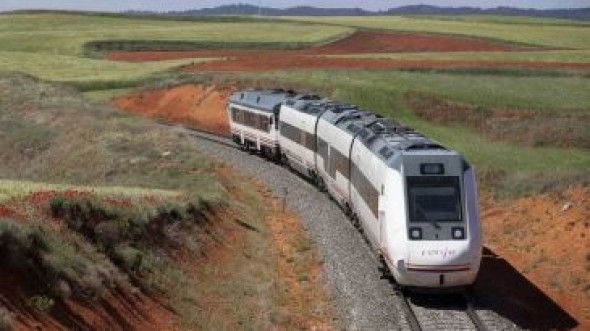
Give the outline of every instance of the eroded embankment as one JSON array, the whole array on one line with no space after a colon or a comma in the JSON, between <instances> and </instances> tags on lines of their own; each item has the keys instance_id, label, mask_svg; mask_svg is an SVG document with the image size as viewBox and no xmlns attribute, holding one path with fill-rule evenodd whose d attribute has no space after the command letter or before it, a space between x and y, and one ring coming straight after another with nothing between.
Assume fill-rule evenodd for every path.
<instances>
[{"instance_id":1,"label":"eroded embankment","mask_svg":"<svg viewBox=\"0 0 590 331\"><path fill-rule=\"evenodd\" d=\"M140 91L114 98L110 103L121 109L153 118L158 118L177 123L192 125L217 134L228 135L229 131L228 118L225 109L225 104L229 96L235 89L231 87L209 86L187 84L161 89Z\"/></svg>"}]
</instances>

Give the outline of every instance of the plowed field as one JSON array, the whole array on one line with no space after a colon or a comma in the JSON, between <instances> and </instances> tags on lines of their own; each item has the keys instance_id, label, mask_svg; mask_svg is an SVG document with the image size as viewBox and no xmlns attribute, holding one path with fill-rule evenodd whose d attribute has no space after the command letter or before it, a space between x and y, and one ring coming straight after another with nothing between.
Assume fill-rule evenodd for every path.
<instances>
[{"instance_id":1,"label":"plowed field","mask_svg":"<svg viewBox=\"0 0 590 331\"><path fill-rule=\"evenodd\" d=\"M332 43L301 50L277 50L267 51L245 50L210 50L176 51L126 52L111 52L106 55L112 60L135 62L165 60L185 58L220 58L221 60L195 64L184 68L184 72L203 71L248 71L290 69L332 69L341 68L364 69L419 68L512 68L516 67L533 68L590 68L590 63L553 62L513 61L446 60L405 60L328 58L324 55L417 52L495 52L534 50L534 47L509 44L487 40L446 35L407 33L357 32L346 38Z\"/></svg>"}]
</instances>

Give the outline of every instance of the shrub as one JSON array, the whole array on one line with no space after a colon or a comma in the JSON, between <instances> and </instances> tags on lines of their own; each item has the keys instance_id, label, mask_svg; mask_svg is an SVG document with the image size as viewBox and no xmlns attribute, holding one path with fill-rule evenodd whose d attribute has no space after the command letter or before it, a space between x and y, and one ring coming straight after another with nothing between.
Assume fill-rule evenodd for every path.
<instances>
[{"instance_id":1,"label":"shrub","mask_svg":"<svg viewBox=\"0 0 590 331\"><path fill-rule=\"evenodd\" d=\"M0 307L0 331L9 331L13 329L14 325L14 315L4 307Z\"/></svg>"},{"instance_id":2,"label":"shrub","mask_svg":"<svg viewBox=\"0 0 590 331\"><path fill-rule=\"evenodd\" d=\"M0 222L0 254L2 267L8 268L27 276L40 283L48 285L46 290L57 297L68 297L73 290L76 294L95 297L101 294L106 284L124 284L125 280L109 262L104 259L91 248L72 242L69 238L59 237L40 228L21 224L13 221L5 220Z\"/></svg>"},{"instance_id":3,"label":"shrub","mask_svg":"<svg viewBox=\"0 0 590 331\"><path fill-rule=\"evenodd\" d=\"M47 311L51 309L55 304L55 300L52 298L46 295L36 295L30 298L29 299L29 304L34 307L38 310L43 311Z\"/></svg>"}]
</instances>

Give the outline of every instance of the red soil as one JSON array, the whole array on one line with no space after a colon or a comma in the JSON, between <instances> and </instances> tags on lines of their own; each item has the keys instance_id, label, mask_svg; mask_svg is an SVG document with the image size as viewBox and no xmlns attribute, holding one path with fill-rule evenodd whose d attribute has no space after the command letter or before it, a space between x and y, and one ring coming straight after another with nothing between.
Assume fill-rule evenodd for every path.
<instances>
[{"instance_id":1,"label":"red soil","mask_svg":"<svg viewBox=\"0 0 590 331\"><path fill-rule=\"evenodd\" d=\"M144 52L111 52L106 55L112 60L136 62L188 58L223 58L218 60L190 65L184 68L183 72L206 71L248 71L290 69L332 69L339 68L362 69L424 68L493 68L498 67L555 68L590 69L590 63L544 62L517 61L439 60L404 60L327 58L318 55L335 55L373 53L486 51L515 51L536 49L532 47L520 46L480 39L443 35L407 33L358 32L346 38L332 43L303 50L281 51L229 50L162 51Z\"/></svg>"},{"instance_id":2,"label":"red soil","mask_svg":"<svg viewBox=\"0 0 590 331\"><path fill-rule=\"evenodd\" d=\"M577 319L581 330L590 330L590 188L575 187L558 194L546 194L509 201L498 201L487 197L482 200L482 215L484 230L484 238L487 245L504 258L534 284L538 286L564 309Z\"/></svg>"},{"instance_id":3,"label":"red soil","mask_svg":"<svg viewBox=\"0 0 590 331\"><path fill-rule=\"evenodd\" d=\"M169 121L196 126L211 132L228 135L229 131L228 120L225 110L225 102L233 90L229 88L219 88L215 86L205 87L201 85L184 85L161 90L145 91L136 92L113 99L112 103L119 108L153 118L163 118Z\"/></svg>"}]
</instances>

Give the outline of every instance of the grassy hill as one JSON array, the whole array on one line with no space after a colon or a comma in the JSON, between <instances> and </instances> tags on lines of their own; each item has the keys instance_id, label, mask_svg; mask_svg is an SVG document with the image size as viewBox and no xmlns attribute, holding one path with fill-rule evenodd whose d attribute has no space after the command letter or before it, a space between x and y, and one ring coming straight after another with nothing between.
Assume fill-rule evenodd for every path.
<instances>
[{"instance_id":1,"label":"grassy hill","mask_svg":"<svg viewBox=\"0 0 590 331\"><path fill-rule=\"evenodd\" d=\"M287 47L300 44L311 44L333 39L350 32L350 28L331 26L317 26L292 22L282 22L259 20L243 20L237 19L233 22L212 19L190 20L177 20L135 17L127 17L119 15L93 15L54 13L49 12L32 14L8 14L0 15L0 70L17 70L26 72L42 78L58 81L77 81L133 80L174 69L180 65L203 60L189 59L142 64L124 63L116 63L98 58L97 54L91 53L85 48L87 44L94 41L111 41L124 40L126 44L160 41L170 44L177 42L187 45L205 45L209 43L274 43Z\"/></svg>"},{"instance_id":2,"label":"grassy hill","mask_svg":"<svg viewBox=\"0 0 590 331\"><path fill-rule=\"evenodd\" d=\"M0 297L0 329L30 329L38 325L59 329L95 329L114 328L140 330L173 329L259 329L266 324L289 329L301 321L332 320L329 315L313 316L294 301L304 297L303 291L279 292L288 280L278 277L273 235L267 227L270 201L265 201L257 187L199 153L192 139L186 134L88 100L71 86L54 84L20 73L0 73ZM312 249L297 253L298 262L290 263L287 267L308 270L315 267ZM309 240L298 224L299 231L292 233L293 239L283 238L282 248ZM324 291L318 279L299 286ZM292 318L274 321L267 320L273 313ZM264 315L260 311L258 296L266 297ZM209 310L212 298L224 314ZM282 213L282 217L296 223L295 217Z\"/></svg>"},{"instance_id":3,"label":"grassy hill","mask_svg":"<svg viewBox=\"0 0 590 331\"><path fill-rule=\"evenodd\" d=\"M496 19L492 20L486 17L474 19L461 19L451 20L439 17L427 17L377 16L375 17L285 17L285 19L296 21L330 24L338 26L389 30L396 31L414 31L453 34L480 37L527 44L545 46L553 48L584 49L590 48L590 35L588 31L590 25L583 23L562 26L551 24L530 24L531 19L525 18Z\"/></svg>"}]
</instances>

